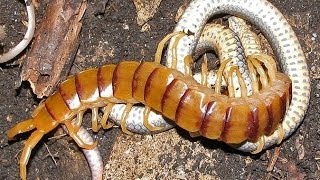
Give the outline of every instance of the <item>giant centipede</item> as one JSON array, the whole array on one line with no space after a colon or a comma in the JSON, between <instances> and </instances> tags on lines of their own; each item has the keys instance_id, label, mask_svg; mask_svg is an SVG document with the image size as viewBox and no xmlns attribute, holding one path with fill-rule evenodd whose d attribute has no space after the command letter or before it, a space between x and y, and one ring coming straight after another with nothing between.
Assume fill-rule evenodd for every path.
<instances>
[{"instance_id":1,"label":"giant centipede","mask_svg":"<svg viewBox=\"0 0 320 180\"><path fill-rule=\"evenodd\" d=\"M290 100L290 93L291 81L287 76L276 72L271 76L270 86L251 96L243 97L240 102L238 98L231 98L202 85L198 84L192 77L184 75L177 70L168 68L156 63L146 62L141 63L129 61L125 61L115 65L106 65L99 68L88 69L70 77L60 85L58 90L37 107L33 113L32 118L19 123L8 131L8 139L12 139L16 135L34 129L36 129L26 142L20 160L20 175L22 179L26 179L26 166L32 149L44 135L52 130L60 124L66 125L70 135L80 147L88 149L94 148L96 144L87 145L80 139L76 133L81 126L71 124L71 120L78 114L82 113L88 109L94 109L107 106L114 103L127 103L128 111L133 103L142 103L161 113L168 118L174 121L177 125L190 132L197 132L210 139L216 139L228 143L240 143L246 140L257 141L260 136L274 132L284 115L287 106ZM102 118L101 123L102 127L107 127L107 119ZM121 122L125 122L126 117L124 112ZM97 119L93 119L93 124L97 124ZM220 71L225 67L222 64ZM105 111L105 116L109 113Z\"/></svg>"},{"instance_id":2,"label":"giant centipede","mask_svg":"<svg viewBox=\"0 0 320 180\"><path fill-rule=\"evenodd\" d=\"M184 78L180 79L183 76L177 75L172 71L173 77L173 81L168 82L169 83L165 90L164 95L165 95L167 90L171 84L175 81L181 81L186 84L187 89L183 93L179 100L179 103L177 107L177 111L174 117L170 117L179 125L188 131L193 132L192 128L191 128L189 124L185 125L183 124L179 124L179 118L176 117L177 112L183 111L181 109L185 108L184 106L180 107L181 101L183 106L185 98L189 98L193 99L195 94L193 94L194 90L200 94L204 93L203 100L201 95L200 100L207 102L206 98L211 99L202 106L202 114L203 116L196 121L200 126L198 132L202 135L209 138L214 139L218 139L228 143L237 143L242 142L245 140L240 141L232 140L228 139L231 137L237 137L235 136L227 136L230 129L234 126L231 122L236 121L232 118L235 118L234 115L232 117L232 112L236 112L236 110L239 106L248 108L249 107L252 118L249 122L253 124L247 123L250 124L250 128L247 128L246 135L244 139L251 141L257 141L258 137L262 135L268 135L273 132L277 128L277 124L280 123L282 118L276 118L282 116L276 116L284 113L290 98L290 80L285 76L281 77L280 73L277 73L275 77L277 80L273 79L270 84L272 85L264 91L259 92L259 95L264 94L269 94L267 95L273 94L279 98L272 97L269 99L265 98L266 101L262 103L265 107L266 111L264 111L264 116L266 116L264 123L266 123L265 128L259 129L256 125L257 122L260 122L262 116L256 115L258 111L253 111L253 107L258 107L259 103L256 104L250 101L250 98L254 98L255 95L248 97L242 98L244 104L238 104L233 102L236 100L232 100L233 98L226 97L222 95L221 96L226 98L220 98L220 93L219 95L216 91L214 96L207 95L213 93L213 91L205 90L201 88L194 82L189 81ZM51 115L52 112L49 113L47 105L47 101L52 97L59 92L61 96L60 89L63 85L63 83L55 94L48 98L48 100L37 108L33 114L34 118L38 116L39 113L47 111L51 117L52 123L46 127L45 130L51 130L46 128L52 126L56 127L59 123L66 124L69 130L75 129L69 134L75 138L76 138L75 132L77 132L78 126L74 127L69 124L70 118L83 111L88 108L93 109L93 112L96 112L96 109L102 106L106 106L107 104L116 103L127 103L132 104L137 102L141 102L148 106L153 108L162 113L164 113L162 106L162 99L160 103L158 102L154 103L152 99L149 103L145 100L149 99L144 97L143 102L141 99L137 99L132 93L131 99L127 99L117 95L113 92L111 99L116 100L113 101L107 98L107 100L102 97L99 90L100 86L96 86L99 88L95 92L90 98L86 99L81 96L81 86L79 82L84 83L80 80L75 80L80 77L82 73L86 74L85 71L75 76L74 85L76 90L75 93L76 94L70 102L78 103L74 101L78 96L80 103L79 109L69 109L71 113L65 116L63 121L62 119L57 121L56 117ZM220 135L216 137L212 137L209 135L207 133L205 124L208 122L209 112L208 110L216 108L216 104L222 101L222 100L226 100L227 107L224 112L225 117L222 121L223 126ZM26 123L18 125L22 129L27 126L30 127L24 130L26 131L30 129L32 123L26 122ZM36 140L42 137L37 136L33 134L33 136L30 140L28 146L28 150L32 149L31 139ZM83 146L89 148L93 146L87 146L79 139L74 139L81 147L81 142ZM113 85L114 84L118 84L113 81L115 77L113 72L112 75L112 88L114 91L113 87L118 87L118 85ZM98 129L97 123L94 117L93 120L93 128ZM244 115L244 119L237 120L242 123L248 121ZM13 136L18 133L13 129L11 131ZM123 114L122 123L127 115ZM40 125L40 127L36 126L38 130L44 127ZM251 132L251 130L261 132L260 133ZM126 110L130 110L130 106L127 106ZM136 76L136 69L134 73L133 78ZM100 71L100 67L99 69L94 69L98 72ZM216 98L219 100L213 100L210 98ZM137 68L141 66L142 64L138 65L137 64ZM278 105L273 105L278 103L279 107L275 107ZM160 110L156 108L158 107L161 106ZM282 82L277 82L281 80L285 80ZM149 75L148 80L153 72ZM180 123L185 121L181 120L180 119ZM94 98L94 102L90 101ZM97 93L98 91L98 97L96 97ZM167 117L169 115L163 114ZM65 101L64 104L68 105ZM257 68L258 70L258 66L254 66ZM161 69L162 67L156 67ZM144 93L145 96L148 93ZM257 109L261 111L261 109L255 108ZM274 121L275 118L278 121ZM132 82L132 87L134 87L133 84ZM66 82L70 80L69 78ZM165 96L161 97L163 99ZM196 102L201 103L196 100ZM76 103L72 105L77 105ZM32 127L36 125L33 124ZM207 127L210 131L211 129ZM235 72L238 70L234 70ZM196 97L196 99L200 97ZM115 67L118 68L118 66ZM87 88L82 88L85 89ZM123 93L118 93L121 94ZM182 113L184 116L183 112ZM98 80L98 76L97 77Z\"/></svg>"}]
</instances>

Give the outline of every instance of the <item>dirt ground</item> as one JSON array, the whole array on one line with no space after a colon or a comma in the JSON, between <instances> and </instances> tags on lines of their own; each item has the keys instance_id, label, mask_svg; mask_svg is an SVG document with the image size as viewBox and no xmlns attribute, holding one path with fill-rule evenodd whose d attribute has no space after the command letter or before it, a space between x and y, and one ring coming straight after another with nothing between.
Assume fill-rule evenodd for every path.
<instances>
[{"instance_id":1,"label":"dirt ground","mask_svg":"<svg viewBox=\"0 0 320 180\"><path fill-rule=\"evenodd\" d=\"M310 106L303 123L291 138L280 145L280 154L272 172L268 173L267 168L274 153L275 147L258 155L250 155L233 150L222 143L198 138L193 139L184 131L178 128L154 136L124 135L119 128L99 132L94 135L99 142L99 146L106 168L105 179L264 179L269 176L273 179L320 179L320 123L319 119L320 101L320 72L319 68L320 48L320 24L319 13L320 1L316 0L303 1L299 0L269 0L285 15L296 32L306 55L311 73L312 89ZM143 32L136 22L136 13L134 4L130 1L110 0L104 11L99 0L89 0L87 10L84 16L79 49L70 74L92 67L98 67L104 64L116 63L122 60L133 59L139 61L153 59L157 43L168 33L172 31L175 25L174 19L178 9L184 1L175 1L163 0L155 16L148 22L150 30ZM31 113L40 101L32 93L27 83L18 88L20 68L18 63L24 60L23 53L17 60L8 65L0 65L0 179L19 179L19 170L18 161L25 139L30 135L27 133L19 137L17 141L7 142L6 131L15 124L30 117ZM90 172L85 159L81 151L69 137L51 139L59 130L45 136L34 149L28 165L28 179L90 179ZM0 25L6 25L7 36L2 42L4 52L22 39L26 28L20 21L27 19L24 4L16 0L0 0ZM47 1L41 1L41 7L37 12L37 17L41 17ZM49 150L55 158L57 165L49 155ZM86 122L89 122L90 115L86 115Z\"/></svg>"}]
</instances>

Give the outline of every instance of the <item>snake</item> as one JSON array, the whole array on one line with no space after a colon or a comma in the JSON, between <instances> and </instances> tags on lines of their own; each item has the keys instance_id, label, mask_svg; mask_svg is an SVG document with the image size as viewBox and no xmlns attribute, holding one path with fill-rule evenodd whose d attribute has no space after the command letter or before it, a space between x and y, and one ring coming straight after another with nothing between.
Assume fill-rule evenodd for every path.
<instances>
[{"instance_id":1,"label":"snake","mask_svg":"<svg viewBox=\"0 0 320 180\"><path fill-rule=\"evenodd\" d=\"M174 43L176 43L178 65L184 63L184 58L193 54L201 33L206 22L212 17L219 14L228 14L240 17L248 21L260 29L269 42L274 51L277 59L283 72L289 76L292 81L292 100L284 119L283 118L282 126L285 132L284 138L289 137L297 128L303 120L309 105L310 97L310 81L307 63L305 56L298 39L292 28L283 15L276 7L266 0L194 0L189 5L178 22L174 30L176 32L183 32L187 34L177 41L175 37L170 40L169 48L173 47ZM246 142L236 147L236 148L243 151L252 152L258 148L258 144L253 142ZM265 139L264 149L269 147L275 144L279 135L277 131ZM167 51L167 65L170 66L172 55L172 51ZM184 68L181 65L178 69Z\"/></svg>"},{"instance_id":2,"label":"snake","mask_svg":"<svg viewBox=\"0 0 320 180\"><path fill-rule=\"evenodd\" d=\"M5 63L9 61L15 57L23 51L28 45L32 39L35 29L35 16L34 7L31 1L32 0L25 0L26 8L28 16L28 27L24 37L17 45L4 54L0 55L0 64L3 63Z\"/></svg>"},{"instance_id":3,"label":"snake","mask_svg":"<svg viewBox=\"0 0 320 180\"><path fill-rule=\"evenodd\" d=\"M270 8L272 11L265 14L265 17L261 16L258 19L250 18L250 14L260 14L256 12L252 12L252 9L243 7L244 6L243 2L247 3L248 1L237 1L233 4L230 3L236 1L227 1L223 2L219 1L212 1L215 6L197 6L197 2L210 2L208 1L193 1L185 12L193 13L192 9L195 7L205 10L201 13L201 18L195 18L189 14L190 19L196 19L196 23L190 26L186 26L180 29L178 24L175 31L179 31L181 30L187 33L193 34L186 39L181 39L184 43L191 42L184 48L178 48L178 55L179 59L183 59L180 57L185 57L182 52L186 54L191 54L196 43L196 39L200 37L196 33L201 30L203 25L202 21L206 22L209 17L215 14L222 13L227 13L240 16L248 20L253 24L262 29L269 40L271 39L271 43L272 47L278 47L281 49L276 49L276 54L280 60L280 64L284 70L284 72L288 74L293 81L293 102L300 102L300 104L295 106L293 105L288 109L293 115L287 115L284 121L288 128L285 128L286 132L286 136L289 136L301 122L307 108L310 97L310 82L305 58L304 58L303 53L296 37L292 29L278 10L268 2L264 1L258 1L263 5ZM272 29L262 23L264 18L271 14L271 20L280 15L279 24L286 28L284 32L292 35L284 35L280 31L280 28L276 28ZM246 151L253 151L256 147L254 143L248 142L237 148ZM276 135L267 138L266 147L273 143ZM128 126L132 125L132 129L137 129L137 132L142 132L143 127L134 125L129 123ZM114 112L114 117L119 114L119 108ZM272 34L272 33L278 31L280 32L277 36ZM180 23L180 27L185 25L184 23ZM255 4L253 0L249 4ZM302 83L303 86L296 86ZM186 22L183 15L182 19ZM281 24L282 20L286 23ZM297 58L296 62L292 59ZM289 117L294 117L289 120L288 121ZM262 7L260 11L264 11ZM227 2L230 4L225 5ZM275 22L274 25L279 23ZM155 117L150 119L156 119Z\"/></svg>"}]
</instances>

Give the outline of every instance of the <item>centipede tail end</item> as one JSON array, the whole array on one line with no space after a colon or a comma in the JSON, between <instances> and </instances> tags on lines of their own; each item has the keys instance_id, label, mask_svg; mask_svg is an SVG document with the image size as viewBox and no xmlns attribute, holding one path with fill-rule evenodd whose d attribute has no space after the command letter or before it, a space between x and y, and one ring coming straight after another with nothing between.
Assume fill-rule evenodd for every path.
<instances>
[{"instance_id":1,"label":"centipede tail end","mask_svg":"<svg viewBox=\"0 0 320 180\"><path fill-rule=\"evenodd\" d=\"M31 130L36 129L27 140L23 149L19 163L20 165L20 175L22 179L26 179L26 166L30 157L31 151L40 140L43 136L45 134L46 134L55 128L56 128L59 123L57 121L53 120L46 107L44 103L40 103L42 104L36 109L36 113L34 113L32 118L24 121L18 124L12 128L7 132L8 139L10 140L14 138L17 134L23 133Z\"/></svg>"},{"instance_id":2,"label":"centipede tail end","mask_svg":"<svg viewBox=\"0 0 320 180\"><path fill-rule=\"evenodd\" d=\"M32 149L33 149L43 136L45 133L38 130L34 131L25 143L24 149L23 149L19 163L20 165L20 175L21 179L26 180L27 174L26 167L30 157Z\"/></svg>"},{"instance_id":3,"label":"centipede tail end","mask_svg":"<svg viewBox=\"0 0 320 180\"><path fill-rule=\"evenodd\" d=\"M14 140L15 136L22 133L29 131L35 128L34 122L33 119L29 119L24 121L16 125L12 128L9 131L8 129L7 136L9 141L12 140Z\"/></svg>"}]
</instances>

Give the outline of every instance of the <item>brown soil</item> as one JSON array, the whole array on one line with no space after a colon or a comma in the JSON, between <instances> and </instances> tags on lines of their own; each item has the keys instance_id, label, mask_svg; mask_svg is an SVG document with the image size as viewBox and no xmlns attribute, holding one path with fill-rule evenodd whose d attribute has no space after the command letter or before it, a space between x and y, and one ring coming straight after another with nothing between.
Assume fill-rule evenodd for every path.
<instances>
[{"instance_id":1,"label":"brown soil","mask_svg":"<svg viewBox=\"0 0 320 180\"><path fill-rule=\"evenodd\" d=\"M175 25L174 19L176 12L184 2L164 0L155 16L148 23L152 29L143 33L136 22L136 14L134 4L130 1L109 0L105 11L101 10L101 6L98 1L89 1L87 10L83 20L83 27L80 38L81 44L75 61L70 74L92 67L98 67L104 64L116 63L122 60L149 60L153 59L157 43L168 33L172 31ZM182 129L177 129L147 139L147 144L152 145L155 150L165 147L172 146L170 150L163 149L162 155L156 158L155 164L156 168L151 169L147 167L139 173L134 173L135 169L128 169L133 171L122 176L123 179L135 179L145 177L152 177L158 179L263 179L268 176L267 168L274 152L274 148L254 156L235 151L221 143L200 138L192 139ZM280 1L270 0L289 20L297 34L305 52L311 72L312 88L310 107L303 123L290 139L284 142L281 146L280 156L273 170L270 174L272 179L319 179L320 175L320 128L319 114L320 80L319 61L320 55L319 44L320 26L319 13L320 1L316 0L303 1L295 0L286 0ZM30 134L26 134L19 136L17 141L7 142L6 131L15 124L30 117L31 112L39 102L32 93L28 84L24 83L18 88L20 68L17 63L24 60L23 53L16 61L12 61L13 65L0 65L0 179L19 179L18 159L25 140ZM44 137L33 151L28 166L28 179L90 179L90 171L80 150L69 138L47 139L59 133L55 132ZM0 0L0 25L6 25L7 37L2 41L4 52L22 39L26 29L20 20L26 20L25 7L20 1ZM111 166L115 160L112 150L115 143L120 140L124 148L131 144L138 144L146 139L140 136L128 137L122 134L118 127L105 131L101 131L95 135L99 142L99 147L105 164L114 171L123 170L122 166L129 162L122 161L119 166ZM41 1L41 6L37 11L37 17L41 18L47 1ZM170 144L162 145L162 136L170 136L174 133L172 141L163 141ZM44 143L48 146L49 151L56 156L57 166L51 159ZM140 153L147 153L143 151L137 151L135 157L141 157ZM214 155L207 155L207 151L214 151ZM86 122L89 123L90 116L86 115ZM135 160L129 163L139 163ZM145 174L154 174L149 176Z\"/></svg>"}]
</instances>

